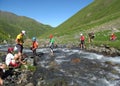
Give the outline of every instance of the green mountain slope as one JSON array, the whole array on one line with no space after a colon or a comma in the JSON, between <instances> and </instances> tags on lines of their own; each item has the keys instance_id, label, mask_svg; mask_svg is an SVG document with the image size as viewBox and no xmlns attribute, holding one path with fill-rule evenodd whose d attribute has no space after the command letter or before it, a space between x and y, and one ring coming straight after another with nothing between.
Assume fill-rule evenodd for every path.
<instances>
[{"instance_id":1,"label":"green mountain slope","mask_svg":"<svg viewBox=\"0 0 120 86\"><path fill-rule=\"evenodd\" d=\"M34 20L33 19L22 16L19 16L15 14L9 12L1 11L0 12L0 39L2 40L7 39L11 37L11 38L15 38L18 33L20 33L21 30L26 30L26 34L27 32L26 36L29 38L33 37L34 36L39 36L45 32L50 30L54 27L48 26L50 25L45 25Z\"/></svg>"},{"instance_id":2,"label":"green mountain slope","mask_svg":"<svg viewBox=\"0 0 120 86\"><path fill-rule=\"evenodd\" d=\"M55 37L59 37L59 40L57 40L58 42L63 43L79 43L79 39L80 33L83 33L86 37L86 42L87 40L88 32L93 32L93 31L97 34L95 35L100 35L100 36L105 34L108 35L112 32L116 32L118 35L119 33L115 31L119 31L120 29L120 0L94 0L94 2L90 4L89 5L78 12L70 18L57 27L53 30L43 35L44 36L48 34L52 34L51 33L55 35ZM97 44L101 43L100 40L102 41L102 38L99 37L99 42L96 38L96 44L99 43ZM104 40L103 42L105 42ZM102 31L104 32L101 32ZM60 40L62 41L59 41ZM107 42L108 44L108 41Z\"/></svg>"}]
</instances>

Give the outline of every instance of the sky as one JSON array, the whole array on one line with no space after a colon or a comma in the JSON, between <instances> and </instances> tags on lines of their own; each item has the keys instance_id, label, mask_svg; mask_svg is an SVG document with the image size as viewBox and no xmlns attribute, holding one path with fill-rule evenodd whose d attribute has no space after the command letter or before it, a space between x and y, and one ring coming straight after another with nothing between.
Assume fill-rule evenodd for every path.
<instances>
[{"instance_id":1,"label":"sky","mask_svg":"<svg viewBox=\"0 0 120 86\"><path fill-rule=\"evenodd\" d=\"M51 27L56 27L61 24L65 21L71 17L83 8L85 7L94 1L95 0L0 0L0 10L4 11L11 12L19 16L25 16L33 19L43 24L53 26Z\"/></svg>"}]
</instances>

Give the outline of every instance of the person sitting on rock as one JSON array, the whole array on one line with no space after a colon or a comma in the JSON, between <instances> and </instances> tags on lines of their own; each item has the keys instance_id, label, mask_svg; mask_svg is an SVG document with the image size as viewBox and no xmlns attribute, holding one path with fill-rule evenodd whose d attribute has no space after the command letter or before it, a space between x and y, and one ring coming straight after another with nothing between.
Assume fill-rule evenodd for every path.
<instances>
[{"instance_id":1,"label":"person sitting on rock","mask_svg":"<svg viewBox=\"0 0 120 86\"><path fill-rule=\"evenodd\" d=\"M10 47L8 48L8 52L5 59L5 62L8 68L9 66L14 67L19 67L20 65L19 61L18 63L16 62L18 58L18 55L17 54L13 55L13 52L14 48Z\"/></svg>"},{"instance_id":2,"label":"person sitting on rock","mask_svg":"<svg viewBox=\"0 0 120 86\"><path fill-rule=\"evenodd\" d=\"M2 68L0 68L0 86L3 86L3 81L2 77L4 73Z\"/></svg>"},{"instance_id":3,"label":"person sitting on rock","mask_svg":"<svg viewBox=\"0 0 120 86\"><path fill-rule=\"evenodd\" d=\"M110 35L110 40L113 41L117 39L116 35L113 33Z\"/></svg>"},{"instance_id":4,"label":"person sitting on rock","mask_svg":"<svg viewBox=\"0 0 120 86\"><path fill-rule=\"evenodd\" d=\"M7 67L6 68L6 64L2 63L0 63L0 86L3 86L3 78L5 71Z\"/></svg>"}]
</instances>

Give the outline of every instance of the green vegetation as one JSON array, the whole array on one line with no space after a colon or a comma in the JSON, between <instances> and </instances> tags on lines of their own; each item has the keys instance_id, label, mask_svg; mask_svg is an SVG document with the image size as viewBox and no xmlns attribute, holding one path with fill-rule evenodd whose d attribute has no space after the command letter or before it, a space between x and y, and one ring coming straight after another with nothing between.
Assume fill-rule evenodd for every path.
<instances>
[{"instance_id":1,"label":"green vegetation","mask_svg":"<svg viewBox=\"0 0 120 86\"><path fill-rule=\"evenodd\" d=\"M42 24L30 18L22 16L18 16L12 13L8 12L0 11L0 37L1 41L4 40L8 40L12 38L15 38L17 34L19 34L21 30L26 30L26 38L30 38L34 36L38 37L39 36L45 32L50 30L54 27L50 27L52 26Z\"/></svg>"},{"instance_id":2,"label":"green vegetation","mask_svg":"<svg viewBox=\"0 0 120 86\"><path fill-rule=\"evenodd\" d=\"M23 70L27 69L27 70L35 72L34 71L36 70L36 66L33 66L29 64L25 65L21 65L20 69Z\"/></svg>"},{"instance_id":3,"label":"green vegetation","mask_svg":"<svg viewBox=\"0 0 120 86\"><path fill-rule=\"evenodd\" d=\"M89 45L88 40L88 33L90 32L94 32L95 34L95 38L93 42L93 44L98 46L103 45L107 45L120 49L119 45L120 43L120 36L119 38L120 32L120 0L94 0L94 2L93 2L86 7L81 10L74 15L70 18L54 29L50 29L53 28L47 25L44 25L35 21L35 20L25 17L16 15L11 13L5 12L0 11L0 39L14 38L19 32L21 29L27 30L27 37L29 38L35 35L40 37L39 38L41 43L45 43L43 41L49 40L48 39L49 35L52 34L54 35L55 39L57 44L73 44L78 45L79 43L80 32L81 33L83 33L85 35L86 39L86 45ZM117 40L115 41L109 41L109 37L112 32L114 32L117 36Z\"/></svg>"},{"instance_id":4,"label":"green vegetation","mask_svg":"<svg viewBox=\"0 0 120 86\"><path fill-rule=\"evenodd\" d=\"M66 44L67 43L79 44L79 39L80 33L83 33L86 37L86 46L88 43L88 39L87 37L89 32L94 32L96 36L93 43L94 45L98 45L99 46L103 44L106 44L112 47L114 47L120 49L120 47L118 46L120 43L120 36L119 38L120 32L119 34L120 26L120 0L94 0L94 2L90 4L89 5L78 12L70 18L54 29L46 33L39 37L42 39L43 38L48 38L48 35L52 33L55 37L57 42L60 43ZM118 37L116 41L109 41L109 35L114 31L117 36ZM58 38L59 36L59 40Z\"/></svg>"},{"instance_id":5,"label":"green vegetation","mask_svg":"<svg viewBox=\"0 0 120 86\"><path fill-rule=\"evenodd\" d=\"M98 45L98 46L102 44L105 45L107 45L111 47L116 47L114 48L120 49L119 43L120 45L120 41L119 38L120 40L119 34L120 36L120 32L117 32L115 33L117 37L117 40L113 41L110 41L109 39L111 32L112 31L103 31L105 32L100 32L96 33L96 38L95 38L93 43L96 45Z\"/></svg>"}]
</instances>

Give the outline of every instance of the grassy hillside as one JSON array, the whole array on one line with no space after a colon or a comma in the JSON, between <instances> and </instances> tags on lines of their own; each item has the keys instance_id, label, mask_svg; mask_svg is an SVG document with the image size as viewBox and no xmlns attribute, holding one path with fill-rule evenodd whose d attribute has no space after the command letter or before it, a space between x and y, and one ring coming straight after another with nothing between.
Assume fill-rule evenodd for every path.
<instances>
[{"instance_id":1,"label":"grassy hillside","mask_svg":"<svg viewBox=\"0 0 120 86\"><path fill-rule=\"evenodd\" d=\"M28 18L24 16L19 16L15 14L9 12L1 11L0 12L0 39L3 40L11 38L15 38L18 33L20 33L21 30L26 30L26 34L27 32L26 36L29 38L33 37L34 36L39 36L45 32L53 28L54 27L48 26L50 25L45 25L34 20L30 18Z\"/></svg>"},{"instance_id":2,"label":"grassy hillside","mask_svg":"<svg viewBox=\"0 0 120 86\"><path fill-rule=\"evenodd\" d=\"M53 30L43 35L42 37L47 37L49 33L50 34L54 34L58 43L66 43L79 44L79 39L80 33L83 33L86 37L86 46L88 43L87 39L88 35L88 32L95 32L96 38L95 36L94 44L96 45L107 44L111 46L116 47L120 49L118 46L120 43L119 35L120 35L119 31L120 29L120 0L94 0L94 2L90 4L89 5L78 12L70 18L57 27ZM118 37L117 41L113 42L110 42L109 39L109 35L113 32L115 32L116 33Z\"/></svg>"}]
</instances>

